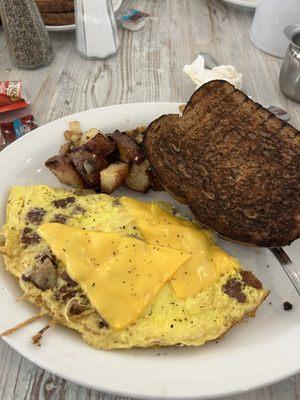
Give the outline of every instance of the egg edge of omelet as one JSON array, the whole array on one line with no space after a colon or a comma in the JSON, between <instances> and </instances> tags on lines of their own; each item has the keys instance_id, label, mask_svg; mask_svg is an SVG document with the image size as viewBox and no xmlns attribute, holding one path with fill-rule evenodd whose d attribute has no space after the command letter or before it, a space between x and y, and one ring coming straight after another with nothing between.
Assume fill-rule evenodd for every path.
<instances>
[{"instance_id":1,"label":"egg edge of omelet","mask_svg":"<svg viewBox=\"0 0 300 400\"><path fill-rule=\"evenodd\" d=\"M193 336L179 340L172 333L179 329L169 328L168 338L163 338L159 335L152 333L152 338L147 337L145 330L149 330L147 326L144 326L141 332L136 330L141 328L139 321L131 327L127 328L118 336L110 329L95 332L89 325L92 321L92 317L87 317L85 326L76 317L71 320L64 314L64 310L54 307L47 292L42 292L38 289L30 286L31 285L19 279L20 285L25 293L24 297L44 310L57 321L81 333L83 340L95 348L106 349L140 347L165 346L180 344L190 346L198 346L209 340L214 340L226 333L233 325L240 321L245 317L255 313L255 311L267 296L269 292L265 289L259 290L247 287L245 289L257 294L257 297L253 303L246 304L242 307L239 306L241 312L234 317L226 324L213 334L204 337L199 334L198 337ZM160 291L158 298L154 301L154 305L159 304L159 300L167 290L171 290L170 283ZM222 292L220 294L232 306L238 306L236 300L231 298ZM11 203L8 208L9 214L13 206ZM219 281L214 284L220 289L220 283ZM70 194L66 190L58 193ZM28 188L24 188L23 191L28 193ZM145 312L150 312L153 305ZM5 257L7 262L9 263L8 257ZM47 187L47 190L55 190ZM221 277L220 280L224 279L227 277Z\"/></svg>"}]
</instances>

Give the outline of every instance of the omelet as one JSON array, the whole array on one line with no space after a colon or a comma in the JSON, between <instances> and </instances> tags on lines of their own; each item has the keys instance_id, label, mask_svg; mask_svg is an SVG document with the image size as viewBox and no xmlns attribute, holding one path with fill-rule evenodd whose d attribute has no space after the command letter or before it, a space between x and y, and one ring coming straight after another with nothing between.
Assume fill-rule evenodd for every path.
<instances>
[{"instance_id":1,"label":"omelet","mask_svg":"<svg viewBox=\"0 0 300 400\"><path fill-rule=\"evenodd\" d=\"M217 246L213 234L174 212L170 205L160 202L145 203L128 197L115 198L107 195L51 188L47 186L12 187L7 205L6 222L2 229L5 241L1 251L4 256L6 269L17 278L27 300L35 304L56 321L79 332L86 343L98 349L119 349L124 348L181 345L198 346L222 336L235 324L248 316L254 316L256 310L267 296L269 292L250 271L243 271L238 261Z\"/></svg>"}]
</instances>

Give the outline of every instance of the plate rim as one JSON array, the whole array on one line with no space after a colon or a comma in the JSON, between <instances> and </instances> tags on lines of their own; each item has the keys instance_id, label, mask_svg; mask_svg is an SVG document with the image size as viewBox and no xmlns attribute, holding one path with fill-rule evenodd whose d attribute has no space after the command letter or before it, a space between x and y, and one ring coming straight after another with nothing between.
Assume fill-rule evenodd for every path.
<instances>
[{"instance_id":1,"label":"plate rim","mask_svg":"<svg viewBox=\"0 0 300 400\"><path fill-rule=\"evenodd\" d=\"M256 4L251 3L246 0L223 0L224 2L229 4L231 5L235 5L241 7L241 8L256 9L257 5L257 1Z\"/></svg>"},{"instance_id":2,"label":"plate rim","mask_svg":"<svg viewBox=\"0 0 300 400\"><path fill-rule=\"evenodd\" d=\"M68 372L58 371L45 360L39 357L39 352L28 351L19 341L10 340L10 337L4 337L3 340L20 354L35 364L55 375L56 375L82 386L91 388L100 391L120 396L126 396L134 398L151 399L159 399L163 398L172 400L187 399L185 400L218 398L224 396L228 396L243 392L248 392L282 380L300 371L300 364L290 368L282 372L278 372L274 378L269 378L267 375L256 384L251 384L251 388L240 384L236 385L234 390L228 390L221 393L216 390L212 394L179 396L167 394L163 396L158 394L157 395L126 391L108 388L102 382L98 385L88 383L82 378L76 378L72 377L72 372ZM2 151L0 157L3 154L9 155L10 152L13 152L15 147L20 145L30 137L36 136L47 126L49 127L63 121L67 121L73 118L80 119L84 114L95 113L102 109L109 109L119 108L151 106L155 107L163 105L167 107L174 108L174 113L183 102L139 102L135 103L119 104L99 107L71 114L49 122L24 136L13 143Z\"/></svg>"},{"instance_id":3,"label":"plate rim","mask_svg":"<svg viewBox=\"0 0 300 400\"><path fill-rule=\"evenodd\" d=\"M45 25L47 31L52 32L63 32L74 31L76 26L75 24L71 24L67 25Z\"/></svg>"},{"instance_id":4,"label":"plate rim","mask_svg":"<svg viewBox=\"0 0 300 400\"><path fill-rule=\"evenodd\" d=\"M122 391L106 388L102 384L102 387L92 384L88 384L81 378L76 380L70 375L61 371L59 373L45 362L37 357L32 357L29 355L24 355L21 350L18 349L18 346L14 346L7 341L6 337L2 337L3 341L7 344L19 354L24 357L37 366L54 375L80 386L90 389L98 391L102 393L121 397L132 398L138 400L159 400L163 399L170 400L200 400L219 399L224 397L237 395L243 393L249 393L255 390L263 388L280 382L300 372L300 369L291 373L286 373L278 377L271 381L262 382L249 387L241 387L238 389L215 394L186 396L160 395L161 394L154 395L135 393L123 390Z\"/></svg>"}]
</instances>

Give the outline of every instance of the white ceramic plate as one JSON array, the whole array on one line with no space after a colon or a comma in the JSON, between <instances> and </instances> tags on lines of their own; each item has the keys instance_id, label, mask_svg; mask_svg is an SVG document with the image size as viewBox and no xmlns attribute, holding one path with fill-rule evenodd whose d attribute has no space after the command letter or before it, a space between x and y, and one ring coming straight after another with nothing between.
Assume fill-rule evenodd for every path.
<instances>
[{"instance_id":1,"label":"white ceramic plate","mask_svg":"<svg viewBox=\"0 0 300 400\"><path fill-rule=\"evenodd\" d=\"M75 30L75 24L70 24L70 25L48 26L46 26L47 31L56 32L66 32ZM121 5L123 0L112 0L112 3L114 12L117 12Z\"/></svg>"},{"instance_id":2,"label":"white ceramic plate","mask_svg":"<svg viewBox=\"0 0 300 400\"><path fill-rule=\"evenodd\" d=\"M33 346L29 338L45 325L45 321L38 321L6 338L6 342L31 361L55 374L80 384L100 390L130 397L176 399L206 398L225 395L248 390L277 381L300 371L300 301L290 283L269 251L262 249L253 249L221 242L222 246L239 258L245 267L252 270L272 292L270 296L258 311L256 318L236 326L223 339L198 348L179 347L158 349L139 349L116 351L102 351L93 349L83 342L77 333L63 327L53 327L47 333L40 348ZM67 126L68 121L76 119L82 124L83 129L97 127L106 132L111 132L118 128L122 130L131 129L139 125L146 125L161 114L178 112L179 103L145 103L139 104L120 105L95 109L60 119L35 130L12 144L0 153L0 196L1 224L4 220L5 207L9 188L13 185L49 184L55 186L60 186L57 180L44 166L45 159L57 153L63 141L63 133ZM35 314L36 309L26 302L15 302L21 292L15 279L6 272L3 263L0 267L0 332ZM145 200L163 198L175 203L168 195L158 192L150 192L146 195L136 196ZM298 262L300 255L299 241L287 249L292 259ZM288 300L295 306L291 312L283 312L282 303ZM186 211L184 207L177 205L181 211ZM128 192L132 197L137 195L133 192Z\"/></svg>"},{"instance_id":3,"label":"white ceramic plate","mask_svg":"<svg viewBox=\"0 0 300 400\"><path fill-rule=\"evenodd\" d=\"M225 2L231 5L241 8L255 9L257 5L258 0L222 0Z\"/></svg>"}]
</instances>

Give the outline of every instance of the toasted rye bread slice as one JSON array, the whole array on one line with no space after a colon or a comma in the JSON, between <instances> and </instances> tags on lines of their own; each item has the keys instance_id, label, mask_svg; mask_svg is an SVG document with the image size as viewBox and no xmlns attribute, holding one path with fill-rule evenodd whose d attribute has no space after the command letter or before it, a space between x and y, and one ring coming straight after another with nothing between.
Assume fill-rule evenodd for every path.
<instances>
[{"instance_id":1,"label":"toasted rye bread slice","mask_svg":"<svg viewBox=\"0 0 300 400\"><path fill-rule=\"evenodd\" d=\"M270 112L225 81L212 81L201 87L192 95L181 117L174 114L162 116L150 124L145 135L144 144L150 164L158 175L164 187L176 196L185 200L200 223L228 239L251 245L266 247L275 247L289 244L300 236L300 133L293 127L277 118Z\"/></svg>"}]
</instances>

